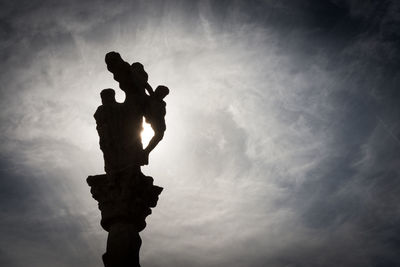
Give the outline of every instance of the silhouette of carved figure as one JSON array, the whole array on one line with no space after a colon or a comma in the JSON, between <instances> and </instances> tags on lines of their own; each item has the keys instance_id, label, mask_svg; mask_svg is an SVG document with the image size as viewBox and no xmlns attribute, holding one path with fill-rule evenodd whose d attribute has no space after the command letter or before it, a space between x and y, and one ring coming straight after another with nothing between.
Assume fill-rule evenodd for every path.
<instances>
[{"instance_id":1,"label":"silhouette of carved figure","mask_svg":"<svg viewBox=\"0 0 400 267\"><path fill-rule=\"evenodd\" d=\"M101 93L102 105L98 107L94 115L96 121L97 129L100 141L100 148L103 152L105 164L105 170L108 174L113 170L119 169L123 167L121 152L123 145L120 141L121 139L121 132L123 121L122 104L116 102L115 97L115 91L112 89L104 89Z\"/></svg>"},{"instance_id":2,"label":"silhouette of carved figure","mask_svg":"<svg viewBox=\"0 0 400 267\"><path fill-rule=\"evenodd\" d=\"M130 107L121 103L116 102L115 97L115 91L112 89L104 89L101 93L102 105L98 107L94 115L100 140L100 147L103 152L106 173L112 174L130 167L138 166L142 159L143 149L140 134L142 127L140 116L132 112Z\"/></svg>"},{"instance_id":3,"label":"silhouette of carved figure","mask_svg":"<svg viewBox=\"0 0 400 267\"><path fill-rule=\"evenodd\" d=\"M148 164L148 160L149 154L158 144L163 138L166 127L165 121L166 109L166 104L163 99L169 94L169 89L165 86L158 86L154 92L149 97L147 105L145 109L145 116L146 122L150 124L154 132L154 135L147 146L144 150L144 164Z\"/></svg>"},{"instance_id":4,"label":"silhouette of carved figure","mask_svg":"<svg viewBox=\"0 0 400 267\"><path fill-rule=\"evenodd\" d=\"M101 93L102 105L98 107L94 115L100 142L100 148L103 153L105 174L90 176L87 179L93 198L98 201L98 206L101 212L101 225L108 233L106 253L102 256L105 267L140 267L139 260L139 252L142 241L139 234L146 226L145 218L151 214L151 209L157 205L158 197L163 189L153 184L153 178L145 175L141 171L140 166L147 162L149 154L163 137L166 127L164 118L166 113L166 103L162 100L170 92L166 86L160 86L154 91L148 83L148 76L142 64L136 62L131 65L123 60L119 54L115 52L106 53L105 61L108 69L119 84L120 89L125 92L126 98L123 103L118 103L115 99L115 91L111 89L104 89ZM144 151L141 140L142 123L143 117L151 124L155 134Z\"/></svg>"},{"instance_id":5,"label":"silhouette of carved figure","mask_svg":"<svg viewBox=\"0 0 400 267\"><path fill-rule=\"evenodd\" d=\"M144 156L140 133L143 130L142 125L142 121L149 96L144 92L147 91L152 94L152 88L147 82L148 76L142 64L138 62L136 62L131 65L122 59L119 53L113 52L108 52L105 57L105 61L107 65L107 69L112 73L114 78L119 84L120 89L125 92L126 98L123 104L124 113L125 113L126 124L130 128L123 132L133 135L129 136L125 136L124 140L127 140L126 149L130 151L131 157L133 159L132 164L139 166L143 164L143 160Z\"/></svg>"}]
</instances>

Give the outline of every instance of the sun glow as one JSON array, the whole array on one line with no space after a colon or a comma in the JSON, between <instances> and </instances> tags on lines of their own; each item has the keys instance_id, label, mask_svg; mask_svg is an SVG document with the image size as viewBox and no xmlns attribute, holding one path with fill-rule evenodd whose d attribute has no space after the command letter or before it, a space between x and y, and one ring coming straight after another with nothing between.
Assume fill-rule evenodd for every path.
<instances>
[{"instance_id":1,"label":"sun glow","mask_svg":"<svg viewBox=\"0 0 400 267\"><path fill-rule=\"evenodd\" d=\"M143 146L146 147L150 141L154 134L154 132L150 125L151 124L146 123L144 119L143 120L142 125L143 129L141 133L141 137Z\"/></svg>"}]
</instances>

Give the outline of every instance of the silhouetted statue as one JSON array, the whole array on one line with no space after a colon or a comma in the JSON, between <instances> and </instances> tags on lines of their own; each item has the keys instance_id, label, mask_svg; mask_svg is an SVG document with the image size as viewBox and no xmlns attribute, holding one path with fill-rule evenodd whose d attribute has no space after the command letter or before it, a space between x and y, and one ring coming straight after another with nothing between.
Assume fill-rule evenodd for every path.
<instances>
[{"instance_id":1,"label":"silhouetted statue","mask_svg":"<svg viewBox=\"0 0 400 267\"><path fill-rule=\"evenodd\" d=\"M106 174L90 176L87 179L92 195L98 202L102 217L101 222L102 227L108 232L107 249L103 257L105 267L139 267L139 251L142 242L138 233L146 227L145 218L151 213L151 209L156 206L159 195L163 189L153 184L153 177L145 176L141 171L140 166L148 163L148 155L162 139L166 128L165 121L166 105L163 99L170 92L166 86L158 86L155 92L147 82L148 76L144 69L143 65L137 62L131 65L123 60L117 52L109 52L105 58L107 68L119 84L120 89L124 91L127 96L123 104L115 101L115 91L111 89L105 89L101 91L102 105L98 107L94 115L100 142L100 148L103 153ZM140 134L142 127L143 116L151 125L155 133L147 148L143 149Z\"/></svg>"}]
</instances>

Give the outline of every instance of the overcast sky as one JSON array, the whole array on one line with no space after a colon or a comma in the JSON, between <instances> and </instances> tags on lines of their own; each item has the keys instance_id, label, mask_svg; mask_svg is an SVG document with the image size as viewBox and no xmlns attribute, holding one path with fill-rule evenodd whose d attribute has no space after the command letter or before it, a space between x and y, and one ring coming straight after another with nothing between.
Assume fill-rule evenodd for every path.
<instances>
[{"instance_id":1,"label":"overcast sky","mask_svg":"<svg viewBox=\"0 0 400 267\"><path fill-rule=\"evenodd\" d=\"M185 266L192 267L261 267L400 266L400 67L400 1L331 0L161 1L46 1L0 0L0 7L0 174L0 267L102 266L101 255L105 252L106 232L100 228L100 213L85 181L87 176L103 173L103 164L93 114L100 103L99 91L110 87L116 89L118 101L124 101L124 95L104 65L104 54L109 51L118 51L127 62L143 62L152 86L167 85L172 92L167 98L167 129L164 139L150 156L150 165L142 170L155 178L155 184L164 187L159 203L147 220L148 226L142 233L141 264L145 267Z\"/></svg>"}]
</instances>

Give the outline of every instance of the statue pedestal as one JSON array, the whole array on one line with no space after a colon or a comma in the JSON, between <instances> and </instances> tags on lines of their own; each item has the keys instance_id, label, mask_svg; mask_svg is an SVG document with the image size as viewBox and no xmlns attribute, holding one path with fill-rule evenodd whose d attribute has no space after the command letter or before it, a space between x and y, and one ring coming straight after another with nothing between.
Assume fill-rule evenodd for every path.
<instances>
[{"instance_id":1,"label":"statue pedestal","mask_svg":"<svg viewBox=\"0 0 400 267\"><path fill-rule=\"evenodd\" d=\"M145 218L151 214L151 208L155 207L157 203L159 194L162 192L163 188L153 185L153 177L145 176L140 170L140 168L130 168L110 175L108 174L89 176L87 182L91 188L91 192L94 199L98 201L98 205L101 212L101 226L108 232L107 247L106 253L102 256L105 267L139 267L139 252L141 244L141 239L138 233L146 227Z\"/></svg>"}]
</instances>

